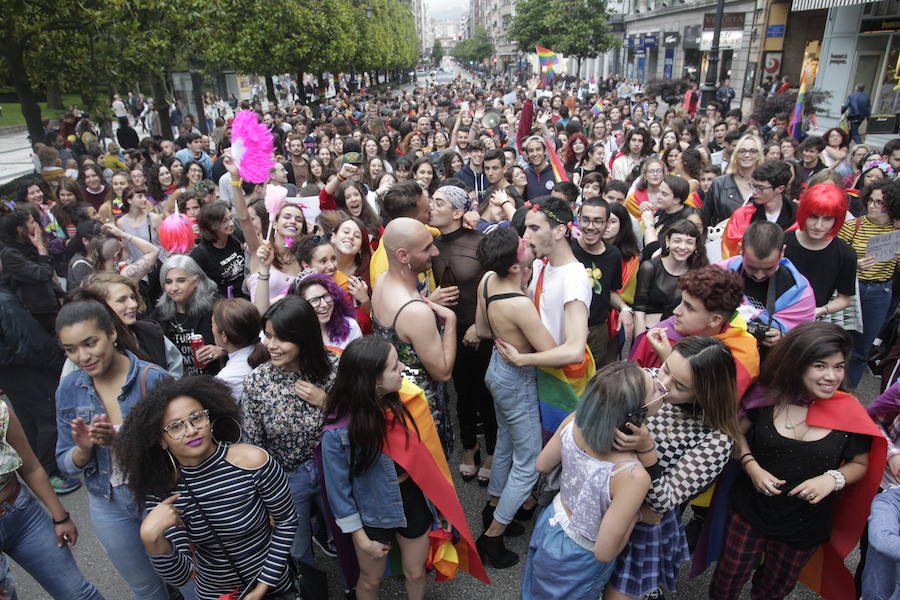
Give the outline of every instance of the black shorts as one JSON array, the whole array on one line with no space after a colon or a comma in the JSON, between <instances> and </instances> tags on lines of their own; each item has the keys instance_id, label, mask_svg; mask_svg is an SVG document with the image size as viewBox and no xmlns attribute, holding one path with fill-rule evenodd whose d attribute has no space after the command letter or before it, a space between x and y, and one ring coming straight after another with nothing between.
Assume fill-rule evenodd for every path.
<instances>
[{"instance_id":1,"label":"black shorts","mask_svg":"<svg viewBox=\"0 0 900 600\"><path fill-rule=\"evenodd\" d=\"M393 528L379 528L364 526L365 531L370 539L388 545L392 543L396 534L408 539L418 538L430 530L433 522L433 516L428 504L422 492L409 476L407 479L399 484L407 527Z\"/></svg>"}]
</instances>

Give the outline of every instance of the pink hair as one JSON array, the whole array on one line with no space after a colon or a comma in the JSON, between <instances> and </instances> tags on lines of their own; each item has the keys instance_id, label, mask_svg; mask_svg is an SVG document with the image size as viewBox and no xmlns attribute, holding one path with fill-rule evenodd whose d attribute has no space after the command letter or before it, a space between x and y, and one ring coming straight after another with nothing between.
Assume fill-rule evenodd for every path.
<instances>
[{"instance_id":1,"label":"pink hair","mask_svg":"<svg viewBox=\"0 0 900 600\"><path fill-rule=\"evenodd\" d=\"M160 225L158 236L161 245L169 254L185 254L193 248L195 240L195 236L193 228L193 220L186 215L176 212L166 217Z\"/></svg>"},{"instance_id":2,"label":"pink hair","mask_svg":"<svg viewBox=\"0 0 900 600\"><path fill-rule=\"evenodd\" d=\"M827 237L830 239L835 237L844 223L848 206L848 202L845 192L838 186L827 182L810 187L800 195L797 213L797 223L800 230L805 232L806 220L813 215L834 217L835 222Z\"/></svg>"}]
</instances>

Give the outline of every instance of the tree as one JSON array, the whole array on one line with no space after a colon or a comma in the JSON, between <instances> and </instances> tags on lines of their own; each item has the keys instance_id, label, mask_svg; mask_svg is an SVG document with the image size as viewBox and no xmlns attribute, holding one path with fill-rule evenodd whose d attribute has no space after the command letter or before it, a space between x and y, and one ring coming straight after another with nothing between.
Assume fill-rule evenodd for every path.
<instances>
[{"instance_id":1,"label":"tree","mask_svg":"<svg viewBox=\"0 0 900 600\"><path fill-rule=\"evenodd\" d=\"M476 31L473 37L461 41L454 47L453 56L465 62L474 63L481 63L487 58L493 56L495 52L493 44L486 30L483 26L479 26Z\"/></svg>"},{"instance_id":2,"label":"tree","mask_svg":"<svg viewBox=\"0 0 900 600\"><path fill-rule=\"evenodd\" d=\"M432 51L432 60L439 65L444 55L443 47L440 39L435 39Z\"/></svg>"},{"instance_id":3,"label":"tree","mask_svg":"<svg viewBox=\"0 0 900 600\"><path fill-rule=\"evenodd\" d=\"M509 37L517 42L522 49L529 49L539 45L549 48L557 52L577 58L579 72L582 59L598 56L621 43L613 34L608 19L609 13L606 0L520 0L516 7L516 13L509 27Z\"/></svg>"}]
</instances>

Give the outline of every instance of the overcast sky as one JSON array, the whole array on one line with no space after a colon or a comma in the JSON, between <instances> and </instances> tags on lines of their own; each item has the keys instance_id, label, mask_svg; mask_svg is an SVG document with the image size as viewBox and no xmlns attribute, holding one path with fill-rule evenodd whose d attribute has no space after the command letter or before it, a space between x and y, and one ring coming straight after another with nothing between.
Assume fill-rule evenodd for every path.
<instances>
[{"instance_id":1,"label":"overcast sky","mask_svg":"<svg viewBox=\"0 0 900 600\"><path fill-rule=\"evenodd\" d=\"M452 19L457 18L468 11L469 4L469 0L429 0L429 17L436 19Z\"/></svg>"}]
</instances>

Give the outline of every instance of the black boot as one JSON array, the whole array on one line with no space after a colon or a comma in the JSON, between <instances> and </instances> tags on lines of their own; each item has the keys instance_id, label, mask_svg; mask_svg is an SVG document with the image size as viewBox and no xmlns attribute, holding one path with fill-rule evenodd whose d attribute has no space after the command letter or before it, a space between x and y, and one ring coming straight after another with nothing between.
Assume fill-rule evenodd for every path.
<instances>
[{"instance_id":1,"label":"black boot","mask_svg":"<svg viewBox=\"0 0 900 600\"><path fill-rule=\"evenodd\" d=\"M501 569L509 568L519 563L519 556L505 547L503 540L503 536L490 537L483 533L476 541L476 547L479 553L480 558L485 565L491 564L494 568Z\"/></svg>"},{"instance_id":2,"label":"black boot","mask_svg":"<svg viewBox=\"0 0 900 600\"><path fill-rule=\"evenodd\" d=\"M525 533L524 525L516 521L511 521L506 527L503 535L507 537L519 537ZM483 526L486 530L490 525L493 520L495 508L488 502L482 511L482 516Z\"/></svg>"}]
</instances>

